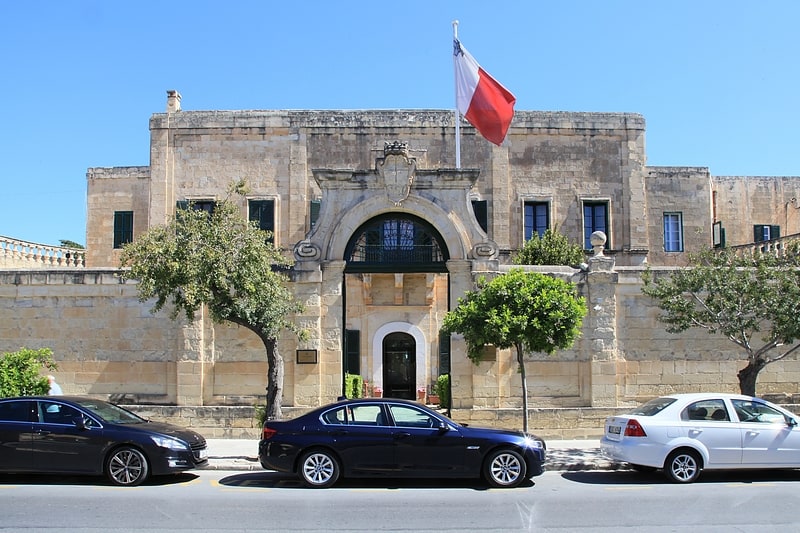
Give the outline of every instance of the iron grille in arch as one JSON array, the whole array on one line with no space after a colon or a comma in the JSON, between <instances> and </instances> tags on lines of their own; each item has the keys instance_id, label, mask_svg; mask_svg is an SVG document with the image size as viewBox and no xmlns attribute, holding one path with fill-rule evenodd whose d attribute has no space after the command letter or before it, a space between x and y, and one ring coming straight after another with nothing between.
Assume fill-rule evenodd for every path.
<instances>
[{"instance_id":1,"label":"iron grille in arch","mask_svg":"<svg viewBox=\"0 0 800 533\"><path fill-rule=\"evenodd\" d=\"M349 267L366 266L391 266L395 268L424 267L428 270L440 270L448 258L439 233L429 224L421 219L408 215L401 216L393 215L373 219L361 226L350 241L346 253L346 257Z\"/></svg>"}]
</instances>

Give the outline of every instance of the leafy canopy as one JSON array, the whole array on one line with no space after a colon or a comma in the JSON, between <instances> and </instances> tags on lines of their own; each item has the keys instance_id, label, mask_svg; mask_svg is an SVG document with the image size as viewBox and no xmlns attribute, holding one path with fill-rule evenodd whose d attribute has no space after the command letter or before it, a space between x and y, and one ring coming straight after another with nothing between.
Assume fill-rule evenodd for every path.
<instances>
[{"instance_id":1,"label":"leafy canopy","mask_svg":"<svg viewBox=\"0 0 800 533\"><path fill-rule=\"evenodd\" d=\"M665 324L668 332L679 333L692 328L705 329L709 334L720 334L741 348L747 357L748 364L739 374L741 393L754 395L757 374L767 364L782 359L796 350L800 345L791 345L800 335L800 273L797 268L797 257L792 254L782 257L766 254L740 255L728 250L717 252L708 250L691 256L691 266L677 270L666 276L657 277L649 269L643 276L643 293L655 299L662 312L658 319Z\"/></svg>"},{"instance_id":2,"label":"leafy canopy","mask_svg":"<svg viewBox=\"0 0 800 533\"><path fill-rule=\"evenodd\" d=\"M490 344L502 349L520 346L528 351L552 354L556 350L570 347L579 334L582 320L586 313L585 298L577 296L575 286L563 280L539 273L527 272L521 269L513 269L507 273L496 277L488 283L483 282L479 290L469 292L458 300L458 306L446 314L443 323L443 330L447 333L459 333L463 335L468 347L468 357L477 364L480 360L483 347Z\"/></svg>"},{"instance_id":3,"label":"leafy canopy","mask_svg":"<svg viewBox=\"0 0 800 533\"><path fill-rule=\"evenodd\" d=\"M140 301L156 298L154 310L161 310L167 302L172 304L172 319L182 312L191 320L201 305L207 305L213 321L227 320L251 328L263 338L275 338L283 328L295 329L288 316L302 309L287 286L287 277L280 270L292 264L267 240L270 235L242 217L236 205L228 200L218 203L212 214L191 208L178 210L174 221L168 225L153 227L144 235L125 246L120 260L123 265L131 268L124 276L138 280Z\"/></svg>"},{"instance_id":4,"label":"leafy canopy","mask_svg":"<svg viewBox=\"0 0 800 533\"><path fill-rule=\"evenodd\" d=\"M536 232L514 256L512 260L515 265L552 265L575 266L585 261L585 253L581 245L570 242L566 236L548 227L541 237Z\"/></svg>"},{"instance_id":5,"label":"leafy canopy","mask_svg":"<svg viewBox=\"0 0 800 533\"><path fill-rule=\"evenodd\" d=\"M40 375L43 369L54 370L58 368L52 357L53 353L49 348L35 349L22 348L18 351L4 353L0 359L0 397L6 397L40 395L46 395L49 390L49 384L47 378Z\"/></svg>"}]
</instances>

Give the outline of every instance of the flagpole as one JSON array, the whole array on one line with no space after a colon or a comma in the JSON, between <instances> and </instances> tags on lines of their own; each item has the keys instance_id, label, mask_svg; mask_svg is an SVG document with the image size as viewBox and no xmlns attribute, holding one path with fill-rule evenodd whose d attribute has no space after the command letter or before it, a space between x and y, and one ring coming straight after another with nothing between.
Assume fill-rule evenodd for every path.
<instances>
[{"instance_id":1,"label":"flagpole","mask_svg":"<svg viewBox=\"0 0 800 533\"><path fill-rule=\"evenodd\" d=\"M454 77L455 103L454 118L455 116L455 139L456 161L456 169L461 169L460 138L460 114L458 108L458 92L456 70L456 62L457 60L454 49L453 55ZM459 21L455 19L452 23L453 27L453 35L454 41L458 41L458 35L457 33Z\"/></svg>"}]
</instances>

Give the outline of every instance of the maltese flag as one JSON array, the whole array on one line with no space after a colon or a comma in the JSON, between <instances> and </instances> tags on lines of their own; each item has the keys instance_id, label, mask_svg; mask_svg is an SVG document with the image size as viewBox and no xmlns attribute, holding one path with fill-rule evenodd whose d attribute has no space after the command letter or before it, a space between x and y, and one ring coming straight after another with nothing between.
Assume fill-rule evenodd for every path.
<instances>
[{"instance_id":1,"label":"maltese flag","mask_svg":"<svg viewBox=\"0 0 800 533\"><path fill-rule=\"evenodd\" d=\"M515 96L498 82L483 69L456 38L454 42L454 56L456 83L456 95L458 111L488 140L497 145L501 145L505 137L514 113Z\"/></svg>"}]
</instances>

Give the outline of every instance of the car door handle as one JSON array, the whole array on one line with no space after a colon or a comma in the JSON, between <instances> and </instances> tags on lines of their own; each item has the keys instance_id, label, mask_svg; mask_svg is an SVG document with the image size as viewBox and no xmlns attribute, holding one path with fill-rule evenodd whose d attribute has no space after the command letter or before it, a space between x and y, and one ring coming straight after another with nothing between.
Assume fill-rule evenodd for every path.
<instances>
[{"instance_id":1,"label":"car door handle","mask_svg":"<svg viewBox=\"0 0 800 533\"><path fill-rule=\"evenodd\" d=\"M396 440L399 440L407 438L411 436L410 433L406 432L398 432L393 434L393 438Z\"/></svg>"},{"instance_id":2,"label":"car door handle","mask_svg":"<svg viewBox=\"0 0 800 533\"><path fill-rule=\"evenodd\" d=\"M37 430L36 432L38 436L39 435L45 436L51 434L51 432L50 431L42 430Z\"/></svg>"}]
</instances>

